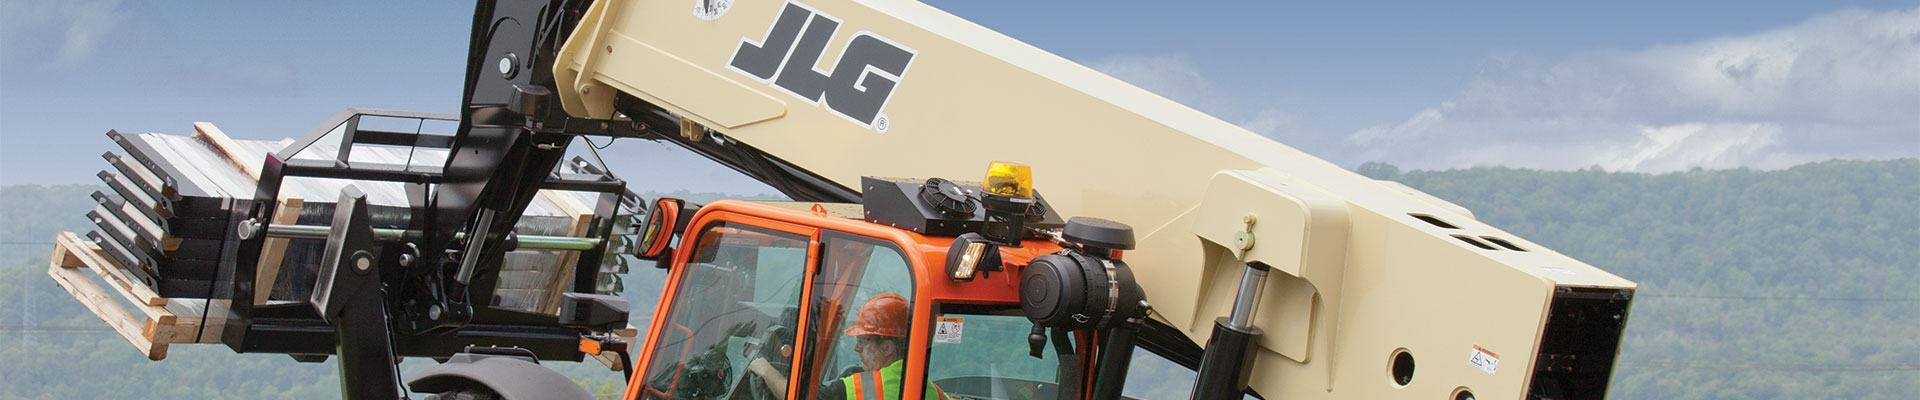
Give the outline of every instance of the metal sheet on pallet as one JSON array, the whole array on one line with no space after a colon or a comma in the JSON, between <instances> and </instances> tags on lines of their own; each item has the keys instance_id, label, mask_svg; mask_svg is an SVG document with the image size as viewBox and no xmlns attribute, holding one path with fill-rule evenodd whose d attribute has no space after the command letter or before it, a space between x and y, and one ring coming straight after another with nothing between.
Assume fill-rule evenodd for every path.
<instances>
[{"instance_id":1,"label":"metal sheet on pallet","mask_svg":"<svg viewBox=\"0 0 1920 400\"><path fill-rule=\"evenodd\" d=\"M140 134L118 134L118 139L129 152L130 157L159 163L161 173L176 176L184 202L196 197L211 198L251 198L254 183L251 178L239 172L225 156L190 137L144 133ZM281 191L283 197L298 197L308 199L331 199L346 185L353 185L368 194L369 204L403 208L417 206L409 203L405 184L390 182L376 182L294 177L284 182ZM384 165L395 171L436 171L445 160L446 152L440 149L403 149L372 147L355 148L350 157L357 166ZM240 157L264 156L268 150L282 146L288 141L235 140ZM294 160L331 162L317 154L329 153L337 149L337 144L321 142L296 155ZM565 212L550 202L537 199L529 207L527 216L565 217ZM216 210L201 210L185 216L214 216ZM571 178L586 178L583 174L566 174ZM310 205L323 203L309 200Z\"/></svg>"},{"instance_id":2,"label":"metal sheet on pallet","mask_svg":"<svg viewBox=\"0 0 1920 400\"><path fill-rule=\"evenodd\" d=\"M139 236L122 221L109 215L103 207L96 205L96 210L88 213L87 217L96 224L100 231L120 242L130 250L141 252L150 257L159 257L164 256L163 250L158 242L148 240Z\"/></svg>"},{"instance_id":3,"label":"metal sheet on pallet","mask_svg":"<svg viewBox=\"0 0 1920 400\"><path fill-rule=\"evenodd\" d=\"M139 275L141 279L151 286L155 284L155 278L158 274L152 266L117 242L96 232L87 233L88 239L103 249L114 261Z\"/></svg>"},{"instance_id":4,"label":"metal sheet on pallet","mask_svg":"<svg viewBox=\"0 0 1920 400\"><path fill-rule=\"evenodd\" d=\"M142 190L149 198L158 199L169 198L169 193L172 189L170 183L139 164L130 162L111 152L102 153L102 158L109 162L118 172L136 187Z\"/></svg>"},{"instance_id":5,"label":"metal sheet on pallet","mask_svg":"<svg viewBox=\"0 0 1920 400\"><path fill-rule=\"evenodd\" d=\"M138 137L156 150L158 155L180 171L182 175L175 178L190 180L201 186L208 193L208 197L235 198L250 198L256 188L252 178L239 171L226 159L191 137L153 134L143 134Z\"/></svg>"},{"instance_id":6,"label":"metal sheet on pallet","mask_svg":"<svg viewBox=\"0 0 1920 400\"><path fill-rule=\"evenodd\" d=\"M133 184L117 174L106 171L101 171L95 175L122 199L134 205L144 213L155 219L163 219L172 216L172 212L165 207L159 201L133 186Z\"/></svg>"},{"instance_id":7,"label":"metal sheet on pallet","mask_svg":"<svg viewBox=\"0 0 1920 400\"><path fill-rule=\"evenodd\" d=\"M201 189L198 185L183 178L179 170L170 164L160 162L158 151L139 137L142 135L130 135L115 131L110 131L106 134L122 148L127 156L157 175L166 178L176 189L176 193L181 196L206 196L209 194Z\"/></svg>"},{"instance_id":8,"label":"metal sheet on pallet","mask_svg":"<svg viewBox=\"0 0 1920 400\"><path fill-rule=\"evenodd\" d=\"M122 201L102 192L96 191L91 195L101 209L105 210L111 217L119 220L124 223L139 236L153 243L164 244L166 235L162 223L148 218Z\"/></svg>"}]
</instances>

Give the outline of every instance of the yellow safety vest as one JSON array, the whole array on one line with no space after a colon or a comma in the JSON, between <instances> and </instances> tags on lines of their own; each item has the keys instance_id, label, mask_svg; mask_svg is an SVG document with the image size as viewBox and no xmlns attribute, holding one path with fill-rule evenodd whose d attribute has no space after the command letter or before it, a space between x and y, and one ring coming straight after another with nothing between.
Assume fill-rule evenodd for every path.
<instances>
[{"instance_id":1,"label":"yellow safety vest","mask_svg":"<svg viewBox=\"0 0 1920 400\"><path fill-rule=\"evenodd\" d=\"M893 363L877 371L869 371L858 373L841 379L846 389L847 400L887 400L886 394L897 393L901 390L900 379L904 369L904 360ZM924 400L946 400L944 394L931 382L926 383Z\"/></svg>"}]
</instances>

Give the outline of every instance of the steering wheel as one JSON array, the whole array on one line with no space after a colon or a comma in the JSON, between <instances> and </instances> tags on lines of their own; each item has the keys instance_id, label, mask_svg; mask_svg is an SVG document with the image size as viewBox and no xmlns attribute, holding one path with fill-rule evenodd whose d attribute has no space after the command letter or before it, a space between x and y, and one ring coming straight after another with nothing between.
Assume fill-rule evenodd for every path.
<instances>
[{"instance_id":1,"label":"steering wheel","mask_svg":"<svg viewBox=\"0 0 1920 400\"><path fill-rule=\"evenodd\" d=\"M791 346L792 331L785 326L774 325L769 327L756 344L750 344L742 348L743 359L750 361L756 358L764 358L775 370L785 373L791 369L791 354L782 354L781 348ZM747 393L755 400L768 400L777 398L773 394L774 389L784 391L785 388L769 388L765 381L756 375L750 374L742 378L736 386L745 385L748 389ZM742 393L736 387L734 393Z\"/></svg>"}]
</instances>

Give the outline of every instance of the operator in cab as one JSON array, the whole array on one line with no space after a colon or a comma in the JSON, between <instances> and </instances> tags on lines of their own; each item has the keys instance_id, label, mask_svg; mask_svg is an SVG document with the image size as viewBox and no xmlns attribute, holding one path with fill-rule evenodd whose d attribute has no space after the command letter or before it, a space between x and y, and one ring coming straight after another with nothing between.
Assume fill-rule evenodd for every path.
<instances>
[{"instance_id":1,"label":"operator in cab","mask_svg":"<svg viewBox=\"0 0 1920 400\"><path fill-rule=\"evenodd\" d=\"M823 385L816 393L818 399L839 400L900 400L888 396L900 392L909 341L911 306L903 297L895 293L881 293L868 300L860 309L853 325L844 331L845 335L856 340L853 350L859 355L861 371ZM756 358L749 363L748 370L758 376L771 388L786 388L788 380L784 372L774 367L764 358ZM946 400L944 394L930 381L925 386L924 400ZM775 389L776 396L784 398L784 391Z\"/></svg>"}]
</instances>

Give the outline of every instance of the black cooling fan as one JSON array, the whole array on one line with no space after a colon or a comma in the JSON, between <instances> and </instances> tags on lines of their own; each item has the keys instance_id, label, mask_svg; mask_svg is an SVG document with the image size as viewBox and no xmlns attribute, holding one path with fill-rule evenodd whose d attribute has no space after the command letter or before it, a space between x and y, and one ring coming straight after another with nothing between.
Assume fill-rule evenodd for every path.
<instances>
[{"instance_id":1,"label":"black cooling fan","mask_svg":"<svg viewBox=\"0 0 1920 400\"><path fill-rule=\"evenodd\" d=\"M919 189L919 196L921 200L945 216L953 218L964 218L972 216L980 206L978 200L972 197L965 188L948 180L940 178L931 178Z\"/></svg>"}]
</instances>

